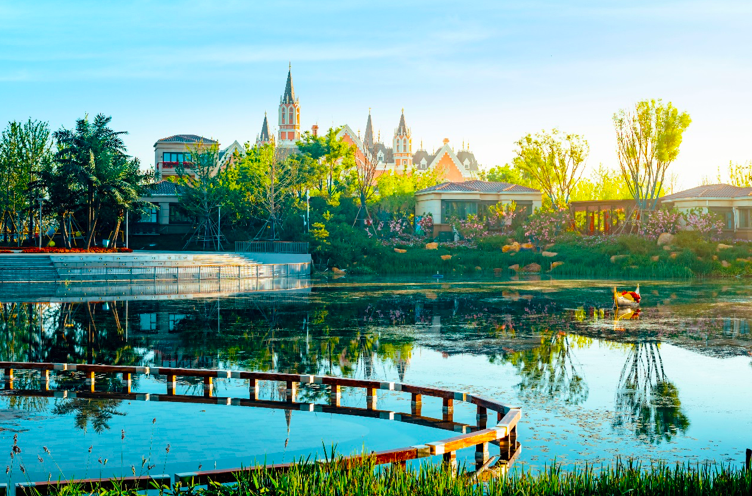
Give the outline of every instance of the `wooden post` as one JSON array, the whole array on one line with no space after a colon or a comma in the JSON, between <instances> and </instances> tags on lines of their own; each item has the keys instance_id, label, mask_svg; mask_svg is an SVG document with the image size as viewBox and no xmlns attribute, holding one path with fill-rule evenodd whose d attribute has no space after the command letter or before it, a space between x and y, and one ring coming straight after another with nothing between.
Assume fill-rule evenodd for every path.
<instances>
[{"instance_id":1,"label":"wooden post","mask_svg":"<svg viewBox=\"0 0 752 496\"><path fill-rule=\"evenodd\" d=\"M250 399L253 400L258 400L258 380L254 378L250 378L252 379L249 379L249 387Z\"/></svg>"},{"instance_id":2,"label":"wooden post","mask_svg":"<svg viewBox=\"0 0 752 496\"><path fill-rule=\"evenodd\" d=\"M175 394L176 386L176 380L175 375L171 374L167 375L167 394L169 395L173 395Z\"/></svg>"},{"instance_id":3,"label":"wooden post","mask_svg":"<svg viewBox=\"0 0 752 496\"><path fill-rule=\"evenodd\" d=\"M213 377L207 377L204 377L204 396L207 397L212 397L213 395Z\"/></svg>"},{"instance_id":4,"label":"wooden post","mask_svg":"<svg viewBox=\"0 0 752 496\"><path fill-rule=\"evenodd\" d=\"M5 370L4 368L4 376L5 388L8 389L13 389L14 374L14 370L10 368L6 368Z\"/></svg>"},{"instance_id":5,"label":"wooden post","mask_svg":"<svg viewBox=\"0 0 752 496\"><path fill-rule=\"evenodd\" d=\"M296 401L297 387L297 383L292 381L287 381L286 390L286 401L294 402Z\"/></svg>"},{"instance_id":6,"label":"wooden post","mask_svg":"<svg viewBox=\"0 0 752 496\"><path fill-rule=\"evenodd\" d=\"M477 406L477 413L476 417L478 430L484 430L487 426L487 421L488 417L486 408L481 406Z\"/></svg>"},{"instance_id":7,"label":"wooden post","mask_svg":"<svg viewBox=\"0 0 752 496\"><path fill-rule=\"evenodd\" d=\"M446 469L450 471L454 474L457 468L456 453L455 451L451 451L443 454L443 464Z\"/></svg>"},{"instance_id":8,"label":"wooden post","mask_svg":"<svg viewBox=\"0 0 752 496\"><path fill-rule=\"evenodd\" d=\"M417 393L412 393L411 404L411 413L414 415L421 416L422 408L422 395Z\"/></svg>"},{"instance_id":9,"label":"wooden post","mask_svg":"<svg viewBox=\"0 0 752 496\"><path fill-rule=\"evenodd\" d=\"M443 398L443 406L442 408L443 420L448 422L453 421L453 399L449 398Z\"/></svg>"},{"instance_id":10,"label":"wooden post","mask_svg":"<svg viewBox=\"0 0 752 496\"><path fill-rule=\"evenodd\" d=\"M123 373L123 377L124 387L125 392L129 394L131 393L132 375L131 373Z\"/></svg>"},{"instance_id":11,"label":"wooden post","mask_svg":"<svg viewBox=\"0 0 752 496\"><path fill-rule=\"evenodd\" d=\"M87 374L87 378L86 381L90 386L90 390L91 392L95 392L95 372L92 371Z\"/></svg>"},{"instance_id":12,"label":"wooden post","mask_svg":"<svg viewBox=\"0 0 752 496\"><path fill-rule=\"evenodd\" d=\"M330 405L340 407L341 393L341 385L332 385L330 393Z\"/></svg>"},{"instance_id":13,"label":"wooden post","mask_svg":"<svg viewBox=\"0 0 752 496\"><path fill-rule=\"evenodd\" d=\"M366 388L367 400L367 409L371 410L375 410L377 405L377 388L368 387Z\"/></svg>"},{"instance_id":14,"label":"wooden post","mask_svg":"<svg viewBox=\"0 0 752 496\"><path fill-rule=\"evenodd\" d=\"M486 462L489 458L489 450L488 443L481 443L476 446L475 456L476 466L476 470L480 469Z\"/></svg>"},{"instance_id":15,"label":"wooden post","mask_svg":"<svg viewBox=\"0 0 752 496\"><path fill-rule=\"evenodd\" d=\"M44 373L45 385L45 390L50 390L50 370L44 370L43 373Z\"/></svg>"}]
</instances>

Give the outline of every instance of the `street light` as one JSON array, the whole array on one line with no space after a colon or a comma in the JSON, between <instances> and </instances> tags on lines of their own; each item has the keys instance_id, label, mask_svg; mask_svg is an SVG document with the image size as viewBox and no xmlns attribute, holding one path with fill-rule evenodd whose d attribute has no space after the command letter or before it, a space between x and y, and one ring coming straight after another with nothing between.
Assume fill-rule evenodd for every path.
<instances>
[{"instance_id":1,"label":"street light","mask_svg":"<svg viewBox=\"0 0 752 496\"><path fill-rule=\"evenodd\" d=\"M42 246L42 206L43 198L40 197L37 199L39 203L39 220L38 224L39 236L39 247L41 250Z\"/></svg>"}]
</instances>

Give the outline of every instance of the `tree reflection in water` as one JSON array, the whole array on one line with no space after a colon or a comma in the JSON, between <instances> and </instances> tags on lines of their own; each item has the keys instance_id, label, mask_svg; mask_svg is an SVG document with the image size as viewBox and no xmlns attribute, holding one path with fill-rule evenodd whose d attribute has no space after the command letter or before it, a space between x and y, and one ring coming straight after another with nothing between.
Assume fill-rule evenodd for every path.
<instances>
[{"instance_id":1,"label":"tree reflection in water","mask_svg":"<svg viewBox=\"0 0 752 496\"><path fill-rule=\"evenodd\" d=\"M633 430L635 435L653 444L671 440L677 434L686 432L690 424L688 417L682 412L678 389L668 379L665 373L660 352L660 343L653 341L641 341L631 345L625 364L620 375L616 396L616 415L612 425L618 430Z\"/></svg>"},{"instance_id":2,"label":"tree reflection in water","mask_svg":"<svg viewBox=\"0 0 752 496\"><path fill-rule=\"evenodd\" d=\"M580 347L589 345L590 339L575 335L569 335L563 332L547 331L541 335L541 345L534 348L513 353L506 356L506 361L516 367L521 381L516 385L522 397L531 399L541 396L551 399L556 399L575 405L586 401L589 395L589 388L582 375L572 349L575 344Z\"/></svg>"}]
</instances>

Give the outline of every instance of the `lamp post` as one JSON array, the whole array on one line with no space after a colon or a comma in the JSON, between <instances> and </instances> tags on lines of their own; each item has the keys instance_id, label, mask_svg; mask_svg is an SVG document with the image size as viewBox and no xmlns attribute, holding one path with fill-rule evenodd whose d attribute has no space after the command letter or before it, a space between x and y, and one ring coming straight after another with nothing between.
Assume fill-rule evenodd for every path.
<instances>
[{"instance_id":1,"label":"lamp post","mask_svg":"<svg viewBox=\"0 0 752 496\"><path fill-rule=\"evenodd\" d=\"M306 220L306 226L307 232L310 232L310 202L309 204L310 198L310 194L309 190L306 190L306 200L307 205Z\"/></svg>"},{"instance_id":2,"label":"lamp post","mask_svg":"<svg viewBox=\"0 0 752 496\"><path fill-rule=\"evenodd\" d=\"M128 209L126 209L126 231L125 242L126 248L129 248L129 215L130 213Z\"/></svg>"},{"instance_id":3,"label":"lamp post","mask_svg":"<svg viewBox=\"0 0 752 496\"><path fill-rule=\"evenodd\" d=\"M39 205L39 219L38 223L39 239L39 247L41 250L42 246L42 206L43 198L39 197L38 199Z\"/></svg>"}]
</instances>

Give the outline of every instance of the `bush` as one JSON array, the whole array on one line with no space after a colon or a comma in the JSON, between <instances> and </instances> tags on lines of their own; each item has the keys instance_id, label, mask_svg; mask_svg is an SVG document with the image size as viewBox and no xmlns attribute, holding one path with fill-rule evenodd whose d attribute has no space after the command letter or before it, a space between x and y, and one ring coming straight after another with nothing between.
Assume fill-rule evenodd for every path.
<instances>
[{"instance_id":1,"label":"bush","mask_svg":"<svg viewBox=\"0 0 752 496\"><path fill-rule=\"evenodd\" d=\"M642 219L639 230L640 235L652 240L656 240L663 233L675 234L679 229L682 218L682 214L675 210L659 209L647 214L647 218Z\"/></svg>"},{"instance_id":2,"label":"bush","mask_svg":"<svg viewBox=\"0 0 752 496\"><path fill-rule=\"evenodd\" d=\"M491 235L484 237L477 240L477 245L479 250L486 251L499 251L504 245L508 244L508 240L507 236L501 235Z\"/></svg>"},{"instance_id":3,"label":"bush","mask_svg":"<svg viewBox=\"0 0 752 496\"><path fill-rule=\"evenodd\" d=\"M547 211L539 210L528 218L525 224L525 236L529 238L532 242L538 245L543 245L553 243L561 236L565 233L572 230L570 211L564 209L553 211Z\"/></svg>"}]
</instances>

